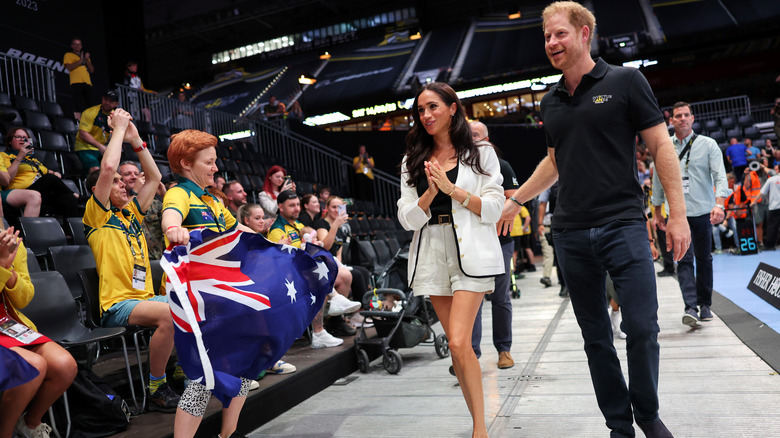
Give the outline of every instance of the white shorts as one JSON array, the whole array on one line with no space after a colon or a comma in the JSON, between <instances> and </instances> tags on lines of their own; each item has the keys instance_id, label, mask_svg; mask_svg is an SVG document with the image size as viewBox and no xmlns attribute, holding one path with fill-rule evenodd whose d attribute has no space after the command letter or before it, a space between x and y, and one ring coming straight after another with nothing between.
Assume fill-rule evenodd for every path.
<instances>
[{"instance_id":1,"label":"white shorts","mask_svg":"<svg viewBox=\"0 0 780 438\"><path fill-rule=\"evenodd\" d=\"M465 275L460 268L459 261L460 256L456 244L456 238L451 224L444 224L440 225L430 225L422 231L419 246L416 269L412 286L415 295L452 296L454 291L459 290L484 293L491 293L494 289L494 277L475 278Z\"/></svg>"}]
</instances>

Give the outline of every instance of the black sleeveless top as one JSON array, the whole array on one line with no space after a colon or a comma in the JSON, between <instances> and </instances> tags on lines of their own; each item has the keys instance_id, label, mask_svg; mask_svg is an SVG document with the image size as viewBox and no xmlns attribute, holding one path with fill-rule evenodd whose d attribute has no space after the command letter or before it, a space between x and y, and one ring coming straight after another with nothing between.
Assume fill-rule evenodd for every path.
<instances>
[{"instance_id":1,"label":"black sleeveless top","mask_svg":"<svg viewBox=\"0 0 780 438\"><path fill-rule=\"evenodd\" d=\"M451 198L440 190L434 198L430 206L430 210L432 217L437 217L438 215L451 214L452 209ZM428 181L424 171L423 171L418 179L416 188L418 196L422 196L429 187ZM458 173L458 164L454 168L446 172L446 174L449 180L454 183L457 179Z\"/></svg>"}]
</instances>

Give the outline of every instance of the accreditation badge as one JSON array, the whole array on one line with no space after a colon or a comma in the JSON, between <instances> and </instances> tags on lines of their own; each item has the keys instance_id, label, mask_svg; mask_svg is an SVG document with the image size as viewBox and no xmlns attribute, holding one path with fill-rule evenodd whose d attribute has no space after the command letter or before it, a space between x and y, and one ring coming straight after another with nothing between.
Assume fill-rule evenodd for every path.
<instances>
[{"instance_id":1,"label":"accreditation badge","mask_svg":"<svg viewBox=\"0 0 780 438\"><path fill-rule=\"evenodd\" d=\"M41 334L20 323L9 317L5 316L5 317L0 318L0 332L10 337L11 337L24 344L29 344L42 336Z\"/></svg>"},{"instance_id":2,"label":"accreditation badge","mask_svg":"<svg viewBox=\"0 0 780 438\"><path fill-rule=\"evenodd\" d=\"M141 290L146 290L146 277L147 273L146 271L146 267L139 265L135 264L133 270L133 283L132 285L134 289Z\"/></svg>"}]
</instances>

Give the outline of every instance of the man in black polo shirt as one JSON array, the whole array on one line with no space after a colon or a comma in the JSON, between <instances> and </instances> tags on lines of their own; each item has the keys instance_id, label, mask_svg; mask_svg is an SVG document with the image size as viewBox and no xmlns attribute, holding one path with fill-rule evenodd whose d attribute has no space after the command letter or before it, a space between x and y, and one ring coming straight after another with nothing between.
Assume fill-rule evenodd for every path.
<instances>
[{"instance_id":1,"label":"man in black polo shirt","mask_svg":"<svg viewBox=\"0 0 780 438\"><path fill-rule=\"evenodd\" d=\"M592 380L599 406L613 437L634 437L633 418L648 437L672 437L658 416L658 398L657 393L659 354L655 275L643 209L643 193L638 181L634 143L636 131L641 134L655 160L656 168L669 200L670 212L667 229L668 247L673 248L675 260L679 260L688 248L690 240L678 161L664 121L648 83L638 70L612 66L590 57L590 45L595 19L591 12L576 2L555 2L543 11L543 23L546 53L554 68L562 70L564 76L542 99L541 110L549 153L533 174L506 203L500 224L506 231L521 202L531 199L558 179L560 185L552 229L554 245L584 342ZM631 386L627 388L615 348L605 293L606 272L613 280L623 311L622 331L627 334L626 348Z\"/></svg>"}]
</instances>

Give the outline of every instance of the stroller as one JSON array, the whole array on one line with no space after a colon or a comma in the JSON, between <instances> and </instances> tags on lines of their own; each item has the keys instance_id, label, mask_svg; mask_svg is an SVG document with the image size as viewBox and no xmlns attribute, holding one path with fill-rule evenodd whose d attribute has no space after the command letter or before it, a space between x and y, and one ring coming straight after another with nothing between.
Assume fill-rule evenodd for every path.
<instances>
[{"instance_id":1,"label":"stroller","mask_svg":"<svg viewBox=\"0 0 780 438\"><path fill-rule=\"evenodd\" d=\"M376 282L377 288L364 294L362 302L365 309L374 309L359 312L363 317L372 319L378 336L369 339L365 332L365 326L361 327L355 339L354 344L360 372L367 373L370 360L368 350L381 351L384 367L389 374L397 374L402 369L403 363L401 356L396 350L400 348L410 348L422 343L433 345L439 358L446 358L450 354L447 337L444 333L436 334L432 328L438 318L428 297L415 296L407 286L407 271L408 247L400 250L384 268ZM384 301L387 296L393 296L399 305L392 311L380 310L379 300ZM400 304L400 310L396 310Z\"/></svg>"}]
</instances>

